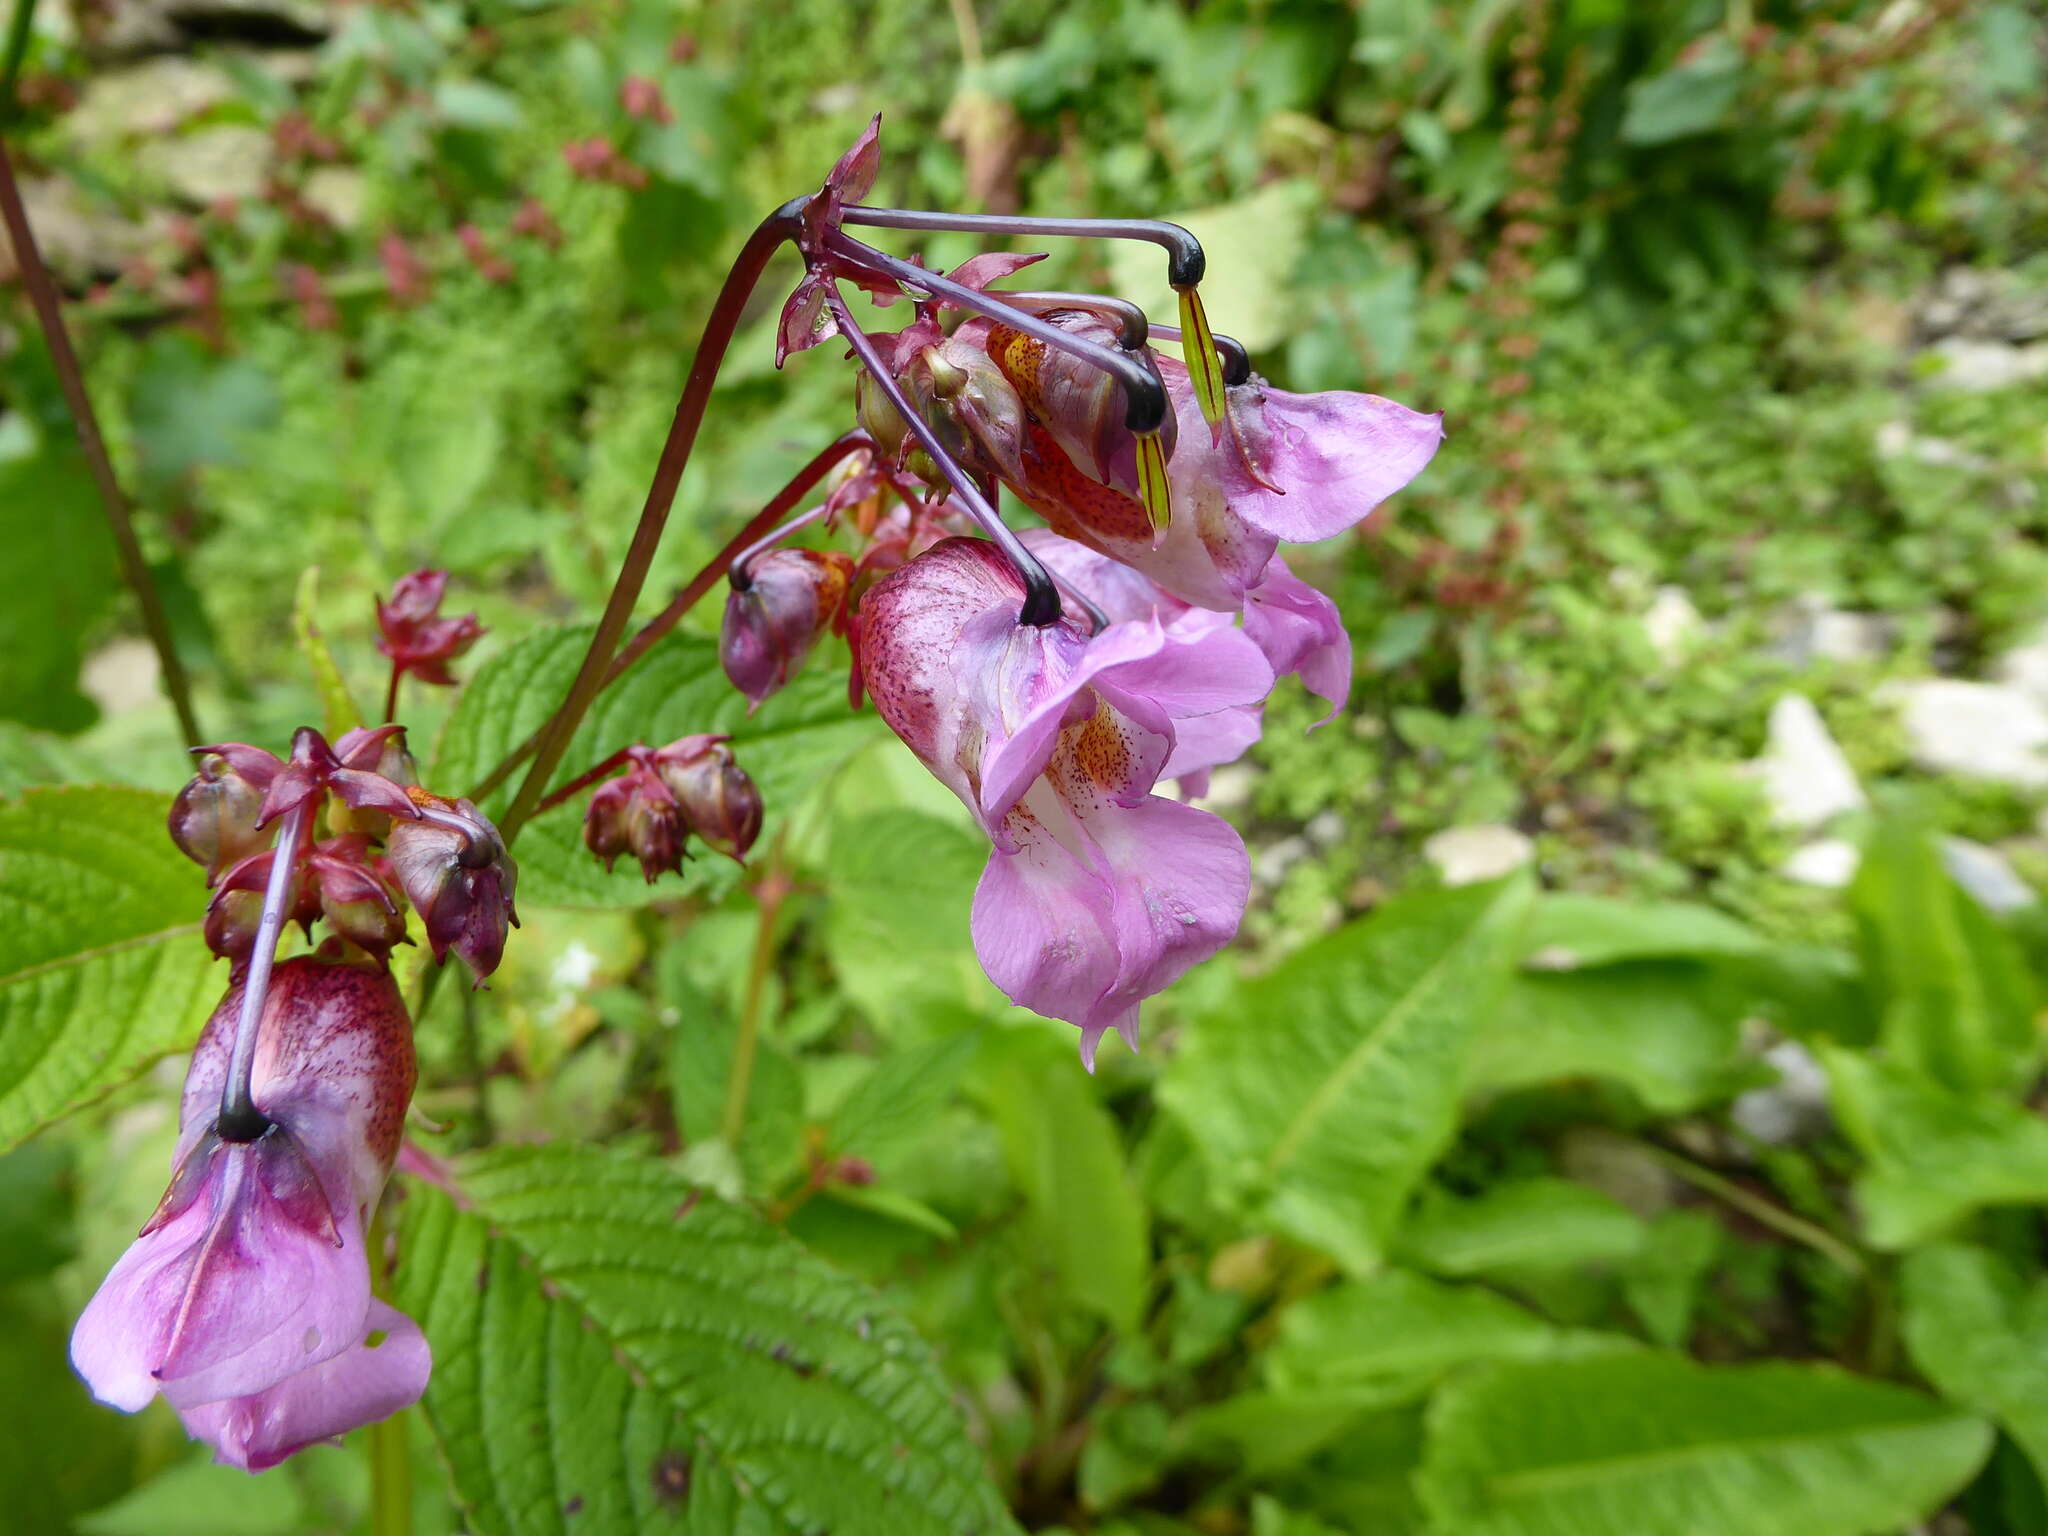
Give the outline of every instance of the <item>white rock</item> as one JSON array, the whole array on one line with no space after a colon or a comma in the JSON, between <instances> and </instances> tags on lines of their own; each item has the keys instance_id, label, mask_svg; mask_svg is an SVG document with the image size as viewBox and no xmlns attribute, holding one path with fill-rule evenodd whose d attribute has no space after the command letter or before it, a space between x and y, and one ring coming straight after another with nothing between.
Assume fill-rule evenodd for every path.
<instances>
[{"instance_id":1,"label":"white rock","mask_svg":"<svg viewBox=\"0 0 2048 1536\"><path fill-rule=\"evenodd\" d=\"M1823 1067L1803 1045L1786 1039L1764 1051L1763 1060L1779 1072L1779 1083L1745 1092L1735 1099L1729 1112L1735 1125L1756 1139L1772 1146L1798 1141L1825 1128L1828 1116L1827 1078Z\"/></svg>"},{"instance_id":2,"label":"white rock","mask_svg":"<svg viewBox=\"0 0 2048 1536\"><path fill-rule=\"evenodd\" d=\"M81 687L109 716L119 716L162 701L159 661L153 648L146 640L131 637L114 640L87 658L81 672Z\"/></svg>"},{"instance_id":3,"label":"white rock","mask_svg":"<svg viewBox=\"0 0 2048 1536\"><path fill-rule=\"evenodd\" d=\"M1220 814L1249 805L1259 775L1256 770L1244 763L1233 763L1212 770L1206 792L1189 800L1189 804Z\"/></svg>"},{"instance_id":4,"label":"white rock","mask_svg":"<svg viewBox=\"0 0 2048 1536\"><path fill-rule=\"evenodd\" d=\"M2044 707L2048 709L2048 625L2035 630L2025 641L2000 655L1993 665L1993 674L1996 680L2025 692Z\"/></svg>"},{"instance_id":5,"label":"white rock","mask_svg":"<svg viewBox=\"0 0 2048 1536\"><path fill-rule=\"evenodd\" d=\"M1258 883L1267 886L1277 886L1294 865L1310 855L1312 851L1307 840L1300 836L1288 836L1254 851L1252 858L1254 876Z\"/></svg>"},{"instance_id":6,"label":"white rock","mask_svg":"<svg viewBox=\"0 0 2048 1536\"><path fill-rule=\"evenodd\" d=\"M2012 685L1939 678L1887 683L1878 696L1898 705L1913 763L1924 770L2029 787L2048 785L2048 708L2026 691Z\"/></svg>"},{"instance_id":7,"label":"white rock","mask_svg":"<svg viewBox=\"0 0 2048 1536\"><path fill-rule=\"evenodd\" d=\"M1703 618L1685 589L1674 584L1658 587L1651 603L1643 618L1644 627L1652 647L1666 666L1673 666L1685 657L1705 627Z\"/></svg>"},{"instance_id":8,"label":"white rock","mask_svg":"<svg viewBox=\"0 0 2048 1536\"><path fill-rule=\"evenodd\" d=\"M1801 847L1782 865L1780 871L1785 877L1804 884L1831 889L1845 888L1853 878L1860 863L1860 848L1844 839L1823 839Z\"/></svg>"},{"instance_id":9,"label":"white rock","mask_svg":"<svg viewBox=\"0 0 2048 1536\"><path fill-rule=\"evenodd\" d=\"M1943 837L1940 844L1942 862L1949 875L1983 906L1994 913L2008 913L2029 906L2037 899L2036 894L2018 875L2002 853L1988 845L1957 837Z\"/></svg>"},{"instance_id":10,"label":"white rock","mask_svg":"<svg viewBox=\"0 0 2048 1536\"><path fill-rule=\"evenodd\" d=\"M272 149L271 137L261 129L244 125L224 124L145 144L138 155L145 167L191 203L207 204L223 199L251 199L263 192Z\"/></svg>"},{"instance_id":11,"label":"white rock","mask_svg":"<svg viewBox=\"0 0 2048 1536\"><path fill-rule=\"evenodd\" d=\"M1864 808L1868 802L1848 763L1810 698L1793 692L1778 698L1769 715L1766 752L1750 766L1750 772L1762 782L1775 821L1783 826L1816 829L1838 815Z\"/></svg>"},{"instance_id":12,"label":"white rock","mask_svg":"<svg viewBox=\"0 0 2048 1536\"><path fill-rule=\"evenodd\" d=\"M1333 809L1326 809L1313 817L1304 828L1304 833L1311 845L1320 851L1328 851L1343 840L1347 824L1342 815Z\"/></svg>"},{"instance_id":13,"label":"white rock","mask_svg":"<svg viewBox=\"0 0 2048 1536\"><path fill-rule=\"evenodd\" d=\"M1889 647L1893 631L1890 621L1879 615L1834 608L1823 594L1807 593L1793 600L1774 619L1776 636L1770 652L1795 666L1804 667L1819 659L1849 662L1879 659Z\"/></svg>"},{"instance_id":14,"label":"white rock","mask_svg":"<svg viewBox=\"0 0 2048 1536\"><path fill-rule=\"evenodd\" d=\"M1529 863L1535 854L1533 842L1517 829L1501 824L1481 824L1447 829L1430 837L1423 846L1424 857L1437 868L1446 885L1457 886L1498 878Z\"/></svg>"},{"instance_id":15,"label":"white rock","mask_svg":"<svg viewBox=\"0 0 2048 1536\"><path fill-rule=\"evenodd\" d=\"M1878 427L1874 440L1878 455L1889 458L1909 457L1923 464L1974 471L1986 470L1992 467L1991 461L1971 452L1950 440L1917 435L1904 420L1893 420Z\"/></svg>"},{"instance_id":16,"label":"white rock","mask_svg":"<svg viewBox=\"0 0 2048 1536\"><path fill-rule=\"evenodd\" d=\"M2048 377L2048 343L2014 344L1951 335L1930 349L1942 362L1942 368L1932 381L1942 387L1967 393L1992 392Z\"/></svg>"},{"instance_id":17,"label":"white rock","mask_svg":"<svg viewBox=\"0 0 2048 1536\"><path fill-rule=\"evenodd\" d=\"M302 195L308 204L326 217L340 231L354 230L362 224L368 199L368 183L364 174L351 166L322 166L311 171L306 177Z\"/></svg>"},{"instance_id":18,"label":"white rock","mask_svg":"<svg viewBox=\"0 0 2048 1536\"><path fill-rule=\"evenodd\" d=\"M76 107L60 120L63 132L72 142L89 147L132 136L143 137L166 135L209 108L232 99L236 91L232 77L223 69L179 55L165 55L89 76Z\"/></svg>"}]
</instances>

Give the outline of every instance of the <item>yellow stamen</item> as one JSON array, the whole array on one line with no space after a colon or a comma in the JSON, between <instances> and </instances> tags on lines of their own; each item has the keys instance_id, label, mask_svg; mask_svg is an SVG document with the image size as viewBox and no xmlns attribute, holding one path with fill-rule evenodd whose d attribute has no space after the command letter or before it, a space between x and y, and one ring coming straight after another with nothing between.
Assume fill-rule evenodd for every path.
<instances>
[{"instance_id":1,"label":"yellow stamen","mask_svg":"<svg viewBox=\"0 0 2048 1536\"><path fill-rule=\"evenodd\" d=\"M1225 413L1225 383L1221 362L1198 290L1190 287L1178 291L1181 348L1202 413L1213 428L1223 421Z\"/></svg>"},{"instance_id":2,"label":"yellow stamen","mask_svg":"<svg viewBox=\"0 0 2048 1536\"><path fill-rule=\"evenodd\" d=\"M1170 520L1171 502L1165 454L1158 432L1136 434L1138 481L1141 501L1155 530L1163 530Z\"/></svg>"}]
</instances>

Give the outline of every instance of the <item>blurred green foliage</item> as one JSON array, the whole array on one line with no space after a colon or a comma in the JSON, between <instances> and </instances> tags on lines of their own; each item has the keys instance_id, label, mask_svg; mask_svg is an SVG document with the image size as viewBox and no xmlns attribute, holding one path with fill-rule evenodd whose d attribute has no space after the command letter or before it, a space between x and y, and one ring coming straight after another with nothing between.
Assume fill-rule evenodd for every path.
<instances>
[{"instance_id":1,"label":"blurred green foliage","mask_svg":"<svg viewBox=\"0 0 2048 1536\"><path fill-rule=\"evenodd\" d=\"M583 860L570 811L522 838L527 918L489 992L443 987L421 1019L418 1142L467 1170L480 1210L416 1187L401 1202L400 1279L442 1362L425 1410L408 1417L419 1531L864 1529L866 1476L898 1478L893 1531L959 1514L1098 1536L1309 1536L1326 1531L1681 1536L2048 1529L2040 1348L2048 1137L2037 1108L2048 934L2038 904L1993 915L1947 873L1941 834L2001 844L2024 875L2048 877L2038 789L1926 774L1877 690L1889 678L1979 673L2048 615L2048 382L1962 388L1953 340L2021 354L2044 334L1950 301L1956 271L2046 309L2042 8L2016 1L1107 0L715 6L533 0L187 10L117 3L38 15L14 138L209 731L273 744L326 707L292 624L299 593L359 698L378 684L370 599L408 568L442 565L490 628L460 691L407 694L420 755L458 791L551 709L631 530L706 308L742 235L886 110L880 199L904 205L1175 217L1205 238L1209 314L1291 388L1370 388L1448 415L1443 453L1362 535L1296 561L1340 600L1362 663L1350 710L1327 728L1291 693L1223 799L1253 846L1260 888L1240 947L1148 1008L1146 1052L1081 1075L1069 1035L1005 1008L972 961L965 916L982 849L952 800L842 694L843 649L751 718L713 671L701 614L599 709L571 768L625 740L727 728L772 803L763 863L795 882L764 922L750 879L718 860L651 887ZM360 1437L255 1480L198 1464L161 1405L131 1421L89 1405L62 1358L67 1324L158 1196L173 1131L168 1063L206 1005L197 880L154 836L164 793L185 774L34 328L17 306L0 332L0 526L12 577L0 620L0 1377L10 1384L0 1497L23 1532L367 1532L371 1473ZM825 348L772 368L773 283L751 309L651 580L651 607L849 419L850 378ZM1788 689L1816 702L1877 802L1846 892L1787 879L1794 838L1748 767ZM876 1350L829 1358L859 1472L791 1474L789 1433L816 1409L805 1313L872 1309ZM1443 890L1425 840L1475 822L1526 834L1538 873ZM1058 248L1041 282L1167 301L1151 251ZM932 1409L898 1467L867 1417L898 1354L917 1402L963 1404L972 1446ZM669 1212L696 1192L753 1285L733 1296ZM1815 607L1866 619L1881 644L1828 650L1796 638ZM762 1032L737 1137L725 1135L736 1047L750 1009ZM627 113L627 79L653 81L669 120ZM1678 589L1697 618L1662 635L1650 615ZM920 247L941 266L977 248L944 236ZM806 1482L813 1506L749 1496Z\"/></svg>"}]
</instances>

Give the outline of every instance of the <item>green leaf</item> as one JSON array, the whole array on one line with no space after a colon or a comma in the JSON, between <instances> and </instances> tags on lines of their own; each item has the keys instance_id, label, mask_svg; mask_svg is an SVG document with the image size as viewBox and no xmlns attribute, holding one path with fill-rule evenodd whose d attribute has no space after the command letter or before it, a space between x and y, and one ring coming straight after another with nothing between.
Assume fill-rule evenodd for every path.
<instances>
[{"instance_id":1,"label":"green leaf","mask_svg":"<svg viewBox=\"0 0 2048 1536\"><path fill-rule=\"evenodd\" d=\"M1374 1276L1333 1286L1287 1308L1281 1315L1279 1336L1264 1358L1265 1373L1276 1390L1293 1394L1342 1389L1356 1393L1360 1405L1393 1406L1420 1398L1456 1367L1480 1361L1536 1357L1588 1348L1628 1347L1626 1340L1562 1331L1532 1312L1486 1288L1435 1281L1409 1271L1388 1270Z\"/></svg>"},{"instance_id":2,"label":"green leaf","mask_svg":"<svg viewBox=\"0 0 2048 1536\"><path fill-rule=\"evenodd\" d=\"M1867 1238L1878 1249L1910 1248L1977 1209L1999 1205L2048 1203L2048 1123L2017 1105L1985 1095L1966 1096L1947 1091L1910 1070L1824 1046L1833 1112L1843 1131L1866 1160L1854 1186Z\"/></svg>"},{"instance_id":3,"label":"green leaf","mask_svg":"<svg viewBox=\"0 0 2048 1536\"><path fill-rule=\"evenodd\" d=\"M1639 146L1657 145L1720 128L1735 104L1744 82L1745 72L1741 55L1727 38L1717 34L1688 49L1685 62L1661 74L1638 79L1630 87L1619 136L1624 143Z\"/></svg>"},{"instance_id":4,"label":"green leaf","mask_svg":"<svg viewBox=\"0 0 2048 1536\"><path fill-rule=\"evenodd\" d=\"M1865 972L1881 1003L1880 1038L1892 1057L1963 1093L1983 1088L2013 1090L2031 1079L2040 1058L2040 1038L2033 1021L2040 1002L2018 942L1947 874L1933 833L1916 821L1902 816L1883 819L1873 827L1848 898L1856 920Z\"/></svg>"},{"instance_id":5,"label":"green leaf","mask_svg":"<svg viewBox=\"0 0 2048 1536\"><path fill-rule=\"evenodd\" d=\"M1619 1202L1584 1185L1556 1177L1503 1181L1472 1200L1431 1193L1420 1201L1399 1235L1402 1258L1427 1272L1458 1277L1574 1268L1585 1264L1614 1263L1639 1253L1647 1236L1644 1222Z\"/></svg>"},{"instance_id":6,"label":"green leaf","mask_svg":"<svg viewBox=\"0 0 2048 1536\"><path fill-rule=\"evenodd\" d=\"M869 1288L829 1267L753 1214L698 1193L659 1162L590 1148L530 1146L491 1154L463 1172L466 1211L438 1192L420 1188L404 1207L397 1304L420 1320L436 1356L425 1407L471 1527L482 1536L611 1531L939 1536L1014 1530L926 1345Z\"/></svg>"},{"instance_id":7,"label":"green leaf","mask_svg":"<svg viewBox=\"0 0 2048 1536\"><path fill-rule=\"evenodd\" d=\"M129 419L145 486L162 490L203 466L241 464L250 438L274 425L279 417L279 401L271 377L248 359L213 356L195 336L183 330L158 330L147 343L128 392Z\"/></svg>"},{"instance_id":8,"label":"green leaf","mask_svg":"<svg viewBox=\"0 0 2048 1536\"><path fill-rule=\"evenodd\" d=\"M1722 1245L1722 1227L1703 1211L1682 1208L1662 1212L1651 1225L1648 1242L1622 1272L1622 1293L1654 1341L1668 1348L1681 1348L1690 1334L1694 1309L1702 1286Z\"/></svg>"},{"instance_id":9,"label":"green leaf","mask_svg":"<svg viewBox=\"0 0 2048 1536\"><path fill-rule=\"evenodd\" d=\"M1998 1256L1979 1248L1948 1243L1908 1255L1901 1270L1904 1337L1917 1367L1951 1401L1993 1417L2024 1450L2038 1475L2048 1481L2048 1279L2037 1274L2024 1284Z\"/></svg>"},{"instance_id":10,"label":"green leaf","mask_svg":"<svg viewBox=\"0 0 2048 1536\"><path fill-rule=\"evenodd\" d=\"M0 1151L126 1081L163 1053L190 1046L226 983L197 937L206 897L202 874L170 845L164 829L168 799L140 790L80 787L30 790L18 800L0 804Z\"/></svg>"},{"instance_id":11,"label":"green leaf","mask_svg":"<svg viewBox=\"0 0 2048 1536\"><path fill-rule=\"evenodd\" d=\"M1313 184L1303 178L1274 181L1235 203L1170 215L1199 238L1209 261L1201 292L1215 330L1234 336L1255 353L1281 343L1290 332L1295 306L1294 270L1303 253L1320 198ZM1176 312L1179 299L1168 284L1166 259L1155 246L1123 242L1105 249L1116 293L1156 315Z\"/></svg>"},{"instance_id":12,"label":"green leaf","mask_svg":"<svg viewBox=\"0 0 2048 1536\"><path fill-rule=\"evenodd\" d=\"M950 1097L982 1043L978 1031L938 1039L922 1046L888 1052L852 1089L827 1118L826 1145L832 1155L857 1154L874 1163L915 1142L929 1132L933 1118Z\"/></svg>"},{"instance_id":13,"label":"green leaf","mask_svg":"<svg viewBox=\"0 0 2048 1536\"><path fill-rule=\"evenodd\" d=\"M1095 1099L1090 1080L1073 1055L1071 1035L1055 1049L1044 1034L1029 1026L987 1041L979 1088L1000 1134L1012 1175L1028 1206L1032 1246L1065 1297L1128 1333L1138 1328L1145 1298L1150 1260L1146 1212L1124 1160L1116 1124Z\"/></svg>"},{"instance_id":14,"label":"green leaf","mask_svg":"<svg viewBox=\"0 0 2048 1536\"><path fill-rule=\"evenodd\" d=\"M1577 1078L1600 1078L1625 1084L1653 1111L1669 1114L1685 1110L1726 1094L1739 1061L1740 1028L1751 990L1719 967L1686 960L1643 960L1554 973L1520 972L1508 986L1475 1047L1469 1086L1474 1092L1497 1092Z\"/></svg>"},{"instance_id":15,"label":"green leaf","mask_svg":"<svg viewBox=\"0 0 2048 1536\"><path fill-rule=\"evenodd\" d=\"M719 667L715 643L697 637L671 635L652 648L636 667L598 697L555 777L558 785L620 747L635 742L657 747L694 731L728 734L740 763L755 780L768 807L763 846L801 799L882 727L874 717L854 715L846 701L843 681L821 666L808 670L751 716ZM442 734L428 783L441 793L463 794L543 724L565 695L590 640L590 628L578 626L533 632L483 665L466 687ZM520 897L537 905L592 907L633 905L731 888L738 868L718 854L695 857L680 877L668 876L649 886L629 859L609 875L581 844L584 796L533 820L519 839ZM502 810L522 774L517 772L486 808Z\"/></svg>"},{"instance_id":16,"label":"green leaf","mask_svg":"<svg viewBox=\"0 0 2048 1536\"><path fill-rule=\"evenodd\" d=\"M1238 988L1227 1008L1198 1017L1182 1052L1168 1067L1159 1094L1199 1147L1217 1192L1254 1212L1254 1219L1329 1253L1349 1269L1368 1272L1380 1261L1412 1188L1454 1135L1468 1055L1505 981L1530 891L1519 877L1506 883L1410 896L1308 947L1269 974Z\"/></svg>"},{"instance_id":17,"label":"green leaf","mask_svg":"<svg viewBox=\"0 0 2048 1536\"><path fill-rule=\"evenodd\" d=\"M67 446L0 462L0 546L6 549L9 569L17 573L0 608L0 716L40 729L75 733L93 723L98 711L77 685L85 640L115 594L117 574L114 548L102 508L80 454Z\"/></svg>"},{"instance_id":18,"label":"green leaf","mask_svg":"<svg viewBox=\"0 0 2048 1536\"><path fill-rule=\"evenodd\" d=\"M337 739L348 730L369 723L354 699L323 632L316 621L319 566L308 566L301 574L296 591L292 614L293 631L302 655L312 673L322 705L324 727L330 739Z\"/></svg>"},{"instance_id":19,"label":"green leaf","mask_svg":"<svg viewBox=\"0 0 2048 1536\"><path fill-rule=\"evenodd\" d=\"M1991 1446L1988 1424L1919 1394L1824 1367L1777 1364L1714 1368L1669 1356L1637 1353L1496 1366L1449 1382L1434 1403L1419 1491L1435 1528L1462 1536L1865 1536L1895 1531L1926 1516L1972 1476Z\"/></svg>"},{"instance_id":20,"label":"green leaf","mask_svg":"<svg viewBox=\"0 0 2048 1536\"><path fill-rule=\"evenodd\" d=\"M888 1028L912 999L986 1005L994 995L975 958L968 925L972 895L989 852L986 839L963 826L911 810L888 808L836 820L831 835L824 942L842 988L881 1028Z\"/></svg>"},{"instance_id":21,"label":"green leaf","mask_svg":"<svg viewBox=\"0 0 2048 1536\"><path fill-rule=\"evenodd\" d=\"M1599 896L1560 893L1543 895L1535 902L1524 938L1532 963L1545 970L1580 969L1636 960L1727 958L1765 953L1769 946L1755 931L1719 910L1696 903L1664 901L1629 901Z\"/></svg>"}]
</instances>

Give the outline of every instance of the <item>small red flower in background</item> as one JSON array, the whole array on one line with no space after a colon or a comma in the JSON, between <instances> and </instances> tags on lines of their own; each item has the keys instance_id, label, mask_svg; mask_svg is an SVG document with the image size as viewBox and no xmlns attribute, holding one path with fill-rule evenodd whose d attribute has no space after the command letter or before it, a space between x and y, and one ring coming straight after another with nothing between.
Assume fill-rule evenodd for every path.
<instances>
[{"instance_id":1,"label":"small red flower in background","mask_svg":"<svg viewBox=\"0 0 2048 1536\"><path fill-rule=\"evenodd\" d=\"M409 673L430 684L451 685L457 680L448 672L448 663L465 653L486 632L474 612L457 618L443 618L439 612L448 579L446 571L422 570L407 574L394 585L390 599L377 603L378 650L392 661L395 675Z\"/></svg>"},{"instance_id":2,"label":"small red flower in background","mask_svg":"<svg viewBox=\"0 0 2048 1536\"><path fill-rule=\"evenodd\" d=\"M629 117L667 127L675 121L675 113L663 98L659 84L650 78L643 76L627 76L620 86L620 104Z\"/></svg>"}]
</instances>

